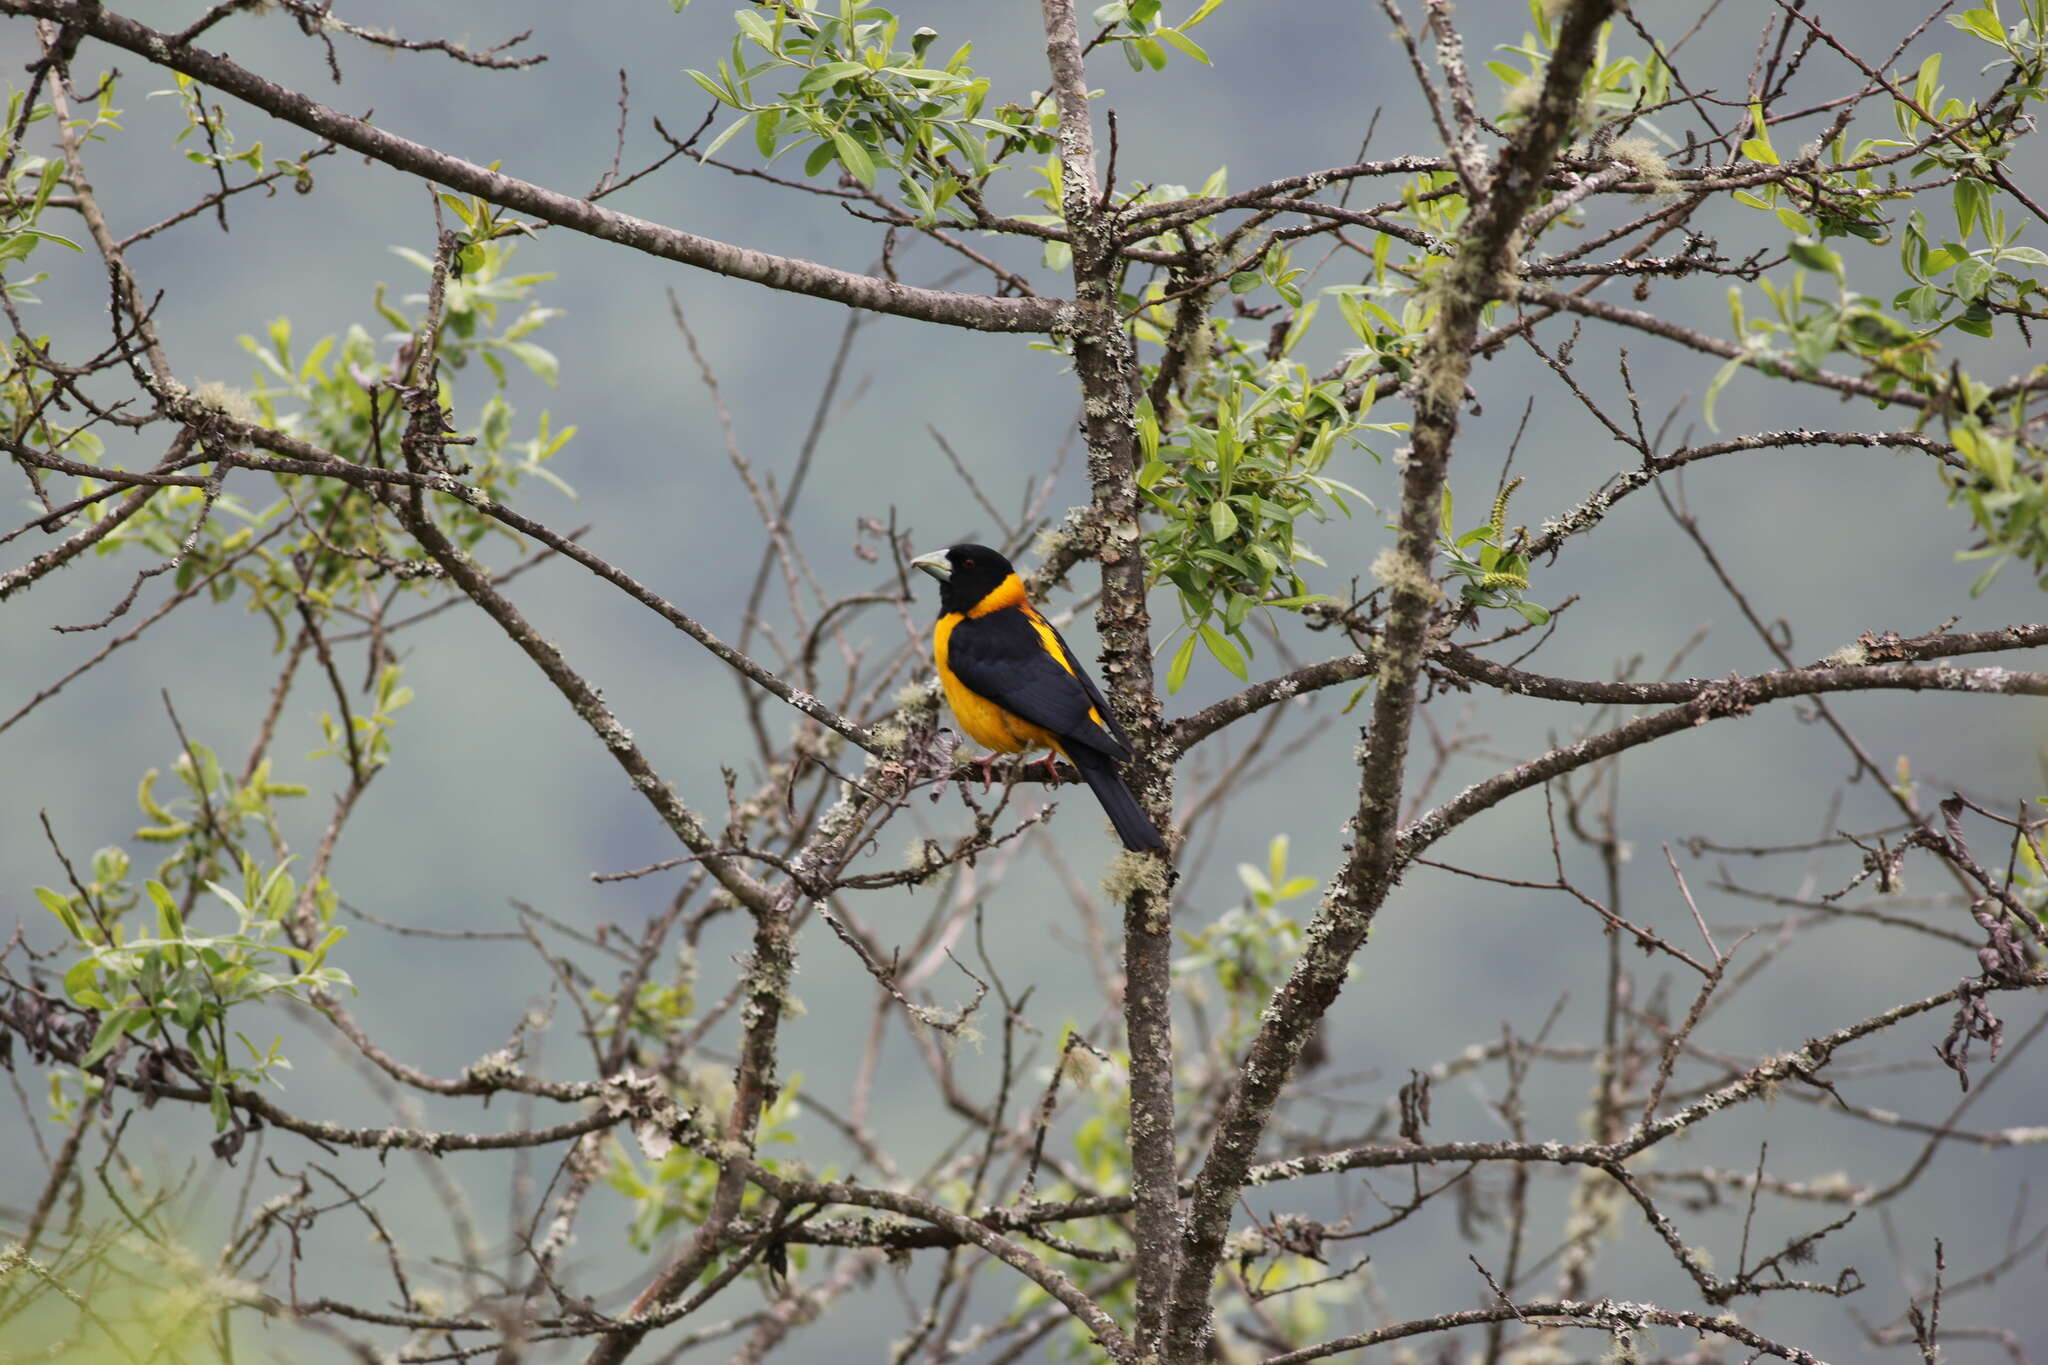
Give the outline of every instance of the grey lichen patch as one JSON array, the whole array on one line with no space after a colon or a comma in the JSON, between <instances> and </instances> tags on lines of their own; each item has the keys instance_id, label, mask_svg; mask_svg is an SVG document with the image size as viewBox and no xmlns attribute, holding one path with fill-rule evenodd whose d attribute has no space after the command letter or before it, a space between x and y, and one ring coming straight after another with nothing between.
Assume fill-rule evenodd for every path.
<instances>
[{"instance_id":1,"label":"grey lichen patch","mask_svg":"<svg viewBox=\"0 0 2048 1365\"><path fill-rule=\"evenodd\" d=\"M894 700L905 725L915 725L923 720L936 716L942 689L937 679L933 678L920 682L910 684L896 692Z\"/></svg>"},{"instance_id":2,"label":"grey lichen patch","mask_svg":"<svg viewBox=\"0 0 2048 1365\"><path fill-rule=\"evenodd\" d=\"M943 852L935 840L921 837L912 841L906 850L904 867L913 877L913 884L920 884L943 865Z\"/></svg>"},{"instance_id":3,"label":"grey lichen patch","mask_svg":"<svg viewBox=\"0 0 2048 1365\"><path fill-rule=\"evenodd\" d=\"M1618 1226L1625 1196L1620 1186L1599 1169L1588 1167L1581 1172L1570 1196L1570 1213L1566 1226L1566 1239L1575 1242L1594 1242L1615 1231Z\"/></svg>"},{"instance_id":4,"label":"grey lichen patch","mask_svg":"<svg viewBox=\"0 0 2048 1365\"><path fill-rule=\"evenodd\" d=\"M1608 1351L1601 1358L1601 1365L1639 1365L1641 1358L1635 1339L1634 1328L1621 1327L1612 1332Z\"/></svg>"},{"instance_id":5,"label":"grey lichen patch","mask_svg":"<svg viewBox=\"0 0 2048 1365\"><path fill-rule=\"evenodd\" d=\"M1642 179L1652 186L1651 193L1661 195L1677 193L1678 187L1667 162L1652 139L1641 134L1618 138L1609 148L1610 155L1626 164Z\"/></svg>"},{"instance_id":6,"label":"grey lichen patch","mask_svg":"<svg viewBox=\"0 0 2048 1365\"><path fill-rule=\"evenodd\" d=\"M1127 850L1120 853L1110 862L1102 882L1103 891L1114 903L1122 904L1132 895L1142 891L1163 899L1169 890L1169 868L1164 859L1151 854Z\"/></svg>"},{"instance_id":7,"label":"grey lichen patch","mask_svg":"<svg viewBox=\"0 0 2048 1365\"><path fill-rule=\"evenodd\" d=\"M873 725L869 735L870 741L878 753L889 756L900 753L909 736L909 728L897 717L893 715Z\"/></svg>"},{"instance_id":8,"label":"grey lichen patch","mask_svg":"<svg viewBox=\"0 0 2048 1365\"><path fill-rule=\"evenodd\" d=\"M504 1048L485 1055L465 1068L462 1074L464 1080L474 1084L499 1087L522 1074L518 1064L519 1057L511 1048Z\"/></svg>"},{"instance_id":9,"label":"grey lichen patch","mask_svg":"<svg viewBox=\"0 0 2048 1365\"><path fill-rule=\"evenodd\" d=\"M1050 558L1062 552L1072 543L1073 537L1071 532L1065 525L1052 525L1042 529L1034 541L1031 551L1035 557L1042 559Z\"/></svg>"},{"instance_id":10,"label":"grey lichen patch","mask_svg":"<svg viewBox=\"0 0 2048 1365\"><path fill-rule=\"evenodd\" d=\"M1524 78L1503 92L1499 113L1503 119L1523 117L1530 113L1535 106L1542 89L1542 81L1538 78L1532 76Z\"/></svg>"},{"instance_id":11,"label":"grey lichen patch","mask_svg":"<svg viewBox=\"0 0 2048 1365\"><path fill-rule=\"evenodd\" d=\"M1746 715L1753 709L1754 703L1743 680L1738 676L1732 675L1727 679L1708 684L1689 704L1694 716L1694 724L1703 724L1714 719Z\"/></svg>"},{"instance_id":12,"label":"grey lichen patch","mask_svg":"<svg viewBox=\"0 0 2048 1365\"><path fill-rule=\"evenodd\" d=\"M1872 661L1869 649L1860 643L1855 643L1843 647L1826 656L1824 662L1832 666L1843 667L1858 667L1867 665Z\"/></svg>"},{"instance_id":13,"label":"grey lichen patch","mask_svg":"<svg viewBox=\"0 0 2048 1365\"><path fill-rule=\"evenodd\" d=\"M675 1146L675 1136L689 1115L679 1107L666 1087L656 1077L632 1072L623 1072L606 1079L602 1105L605 1112L621 1116L629 1122L643 1152L650 1161L661 1162Z\"/></svg>"},{"instance_id":14,"label":"grey lichen patch","mask_svg":"<svg viewBox=\"0 0 2048 1365\"><path fill-rule=\"evenodd\" d=\"M1493 296L1510 301L1517 299L1520 295L1521 283L1519 271L1525 237L1518 226L1510 234L1502 255L1502 268L1493 282L1491 292Z\"/></svg>"},{"instance_id":15,"label":"grey lichen patch","mask_svg":"<svg viewBox=\"0 0 2048 1365\"><path fill-rule=\"evenodd\" d=\"M236 421L251 425L260 424L261 417L252 400L243 390L217 381L205 381L192 393L192 401L201 406L223 414Z\"/></svg>"},{"instance_id":16,"label":"grey lichen patch","mask_svg":"<svg viewBox=\"0 0 2048 1365\"><path fill-rule=\"evenodd\" d=\"M1419 599L1428 605L1440 600L1441 592L1423 564L1397 547L1390 546L1382 549L1370 566L1371 575L1397 597L1406 596Z\"/></svg>"},{"instance_id":17,"label":"grey lichen patch","mask_svg":"<svg viewBox=\"0 0 2048 1365\"><path fill-rule=\"evenodd\" d=\"M930 1029L938 1035L937 1042L943 1053L950 1058L964 1042L979 1051L984 1040L984 1034L970 1022L969 1014L962 1010L929 1005L912 1004L908 1006L908 1013L916 1023Z\"/></svg>"}]
</instances>

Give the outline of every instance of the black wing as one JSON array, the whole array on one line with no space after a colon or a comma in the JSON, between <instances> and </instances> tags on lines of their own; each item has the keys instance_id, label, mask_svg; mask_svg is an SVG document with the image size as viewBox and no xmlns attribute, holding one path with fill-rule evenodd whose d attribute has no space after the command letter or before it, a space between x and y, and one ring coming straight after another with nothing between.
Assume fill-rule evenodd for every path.
<instances>
[{"instance_id":1,"label":"black wing","mask_svg":"<svg viewBox=\"0 0 2048 1365\"><path fill-rule=\"evenodd\" d=\"M1073 673L1086 691L1097 712L1111 733L1126 752L1117 755L1120 759L1128 756L1130 742L1112 710L1090 675L1080 664L1057 629L1046 621L1045 628L1057 643Z\"/></svg>"},{"instance_id":2,"label":"black wing","mask_svg":"<svg viewBox=\"0 0 2048 1365\"><path fill-rule=\"evenodd\" d=\"M1012 608L960 620L947 641L947 666L969 689L1067 742L1087 747L1118 760L1128 757L1128 751L1111 714L1098 691L1077 665L1071 674L1050 652L1031 619L1018 609ZM1051 636L1070 662L1073 655L1054 631ZM1105 719L1102 725L1090 718L1091 708Z\"/></svg>"}]
</instances>

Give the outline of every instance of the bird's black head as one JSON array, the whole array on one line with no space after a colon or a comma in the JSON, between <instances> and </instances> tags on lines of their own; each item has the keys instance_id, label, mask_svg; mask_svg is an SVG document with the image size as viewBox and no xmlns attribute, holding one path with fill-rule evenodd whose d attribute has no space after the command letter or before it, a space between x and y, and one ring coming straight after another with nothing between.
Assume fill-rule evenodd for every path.
<instances>
[{"instance_id":1,"label":"bird's black head","mask_svg":"<svg viewBox=\"0 0 2048 1365\"><path fill-rule=\"evenodd\" d=\"M942 613L969 613L1013 580L1015 570L1007 558L998 551L979 544L959 544L918 557L912 564L940 580L940 604ZM1020 601L1022 597L1021 585L1016 591Z\"/></svg>"}]
</instances>

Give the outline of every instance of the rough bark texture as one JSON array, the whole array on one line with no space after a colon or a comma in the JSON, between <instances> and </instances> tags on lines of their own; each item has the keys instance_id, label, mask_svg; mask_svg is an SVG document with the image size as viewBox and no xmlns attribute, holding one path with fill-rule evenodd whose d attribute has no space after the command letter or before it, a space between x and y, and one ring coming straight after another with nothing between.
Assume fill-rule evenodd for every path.
<instances>
[{"instance_id":1,"label":"rough bark texture","mask_svg":"<svg viewBox=\"0 0 2048 1365\"><path fill-rule=\"evenodd\" d=\"M1190 1365L1201 1357L1212 1334L1211 1289L1235 1205L1280 1092L1302 1047L1341 988L1351 957L1361 946L1402 865L1397 837L1403 773L1431 617L1439 592L1431 576L1441 495L1482 310L1511 286L1514 234L1567 135L1600 26L1613 10L1611 0L1577 0L1566 14L1538 103L1495 163L1485 201L1476 206L1455 257L1445 265L1437 316L1420 357L1411 450L1405 468L1397 547L1375 567L1390 592L1391 612L1379 648L1377 689L1365 742L1359 808L1351 823L1347 865L1331 886L1298 961L1249 1050L1194 1192L1175 1281L1164 1357L1175 1365Z\"/></svg>"},{"instance_id":2,"label":"rough bark texture","mask_svg":"<svg viewBox=\"0 0 2048 1365\"><path fill-rule=\"evenodd\" d=\"M1060 117L1063 207L1072 239L1076 298L1066 324L1081 385L1093 514L1102 536L1102 599L1097 611L1106 693L1131 736L1135 753L1125 776L1156 825L1169 829L1174 782L1161 748L1164 732L1153 674L1137 492L1134 408L1138 369L1128 333L1115 311L1115 223L1101 210L1079 35L1072 0L1042 0L1049 64ZM1138 1316L1135 1336L1140 1356L1152 1354L1163 1332L1180 1219L1175 1158L1171 1013L1170 860L1165 854L1122 854L1129 875L1113 878L1124 899L1124 1010L1130 1058L1129 1136L1133 1165Z\"/></svg>"}]
</instances>

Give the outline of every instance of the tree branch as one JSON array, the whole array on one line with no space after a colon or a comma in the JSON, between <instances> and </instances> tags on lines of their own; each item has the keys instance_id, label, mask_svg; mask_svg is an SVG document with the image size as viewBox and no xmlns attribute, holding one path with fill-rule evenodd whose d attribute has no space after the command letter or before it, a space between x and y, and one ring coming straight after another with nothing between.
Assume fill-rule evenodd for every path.
<instances>
[{"instance_id":1,"label":"tree branch","mask_svg":"<svg viewBox=\"0 0 2048 1365\"><path fill-rule=\"evenodd\" d=\"M262 77L222 55L175 42L172 37L94 3L68 3L64 0L0 0L0 14L31 16L58 22L171 70L189 75L270 115L386 165L560 227L714 273L872 311L974 330L1038 333L1051 331L1060 305L1058 300L995 297L913 287L808 261L743 248L628 215L472 163L373 126L361 118L341 113Z\"/></svg>"}]
</instances>

